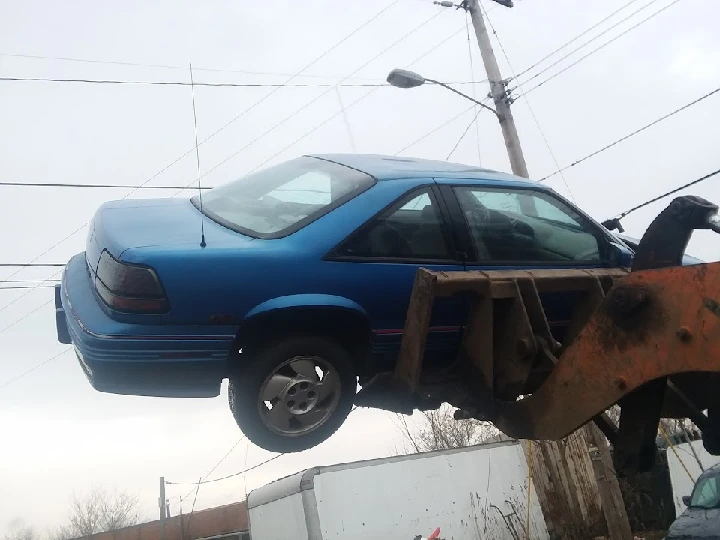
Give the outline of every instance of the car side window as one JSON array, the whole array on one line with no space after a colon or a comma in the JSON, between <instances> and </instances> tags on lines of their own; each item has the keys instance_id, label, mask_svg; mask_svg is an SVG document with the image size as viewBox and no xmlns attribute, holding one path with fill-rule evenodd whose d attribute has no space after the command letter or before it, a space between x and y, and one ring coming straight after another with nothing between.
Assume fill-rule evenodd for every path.
<instances>
[{"instance_id":1,"label":"car side window","mask_svg":"<svg viewBox=\"0 0 720 540\"><path fill-rule=\"evenodd\" d=\"M467 187L455 187L455 193L470 230L476 249L478 261L525 263L597 262L602 260L602 236L588 221L566 204L547 193L538 191Z\"/></svg>"},{"instance_id":2,"label":"car side window","mask_svg":"<svg viewBox=\"0 0 720 540\"><path fill-rule=\"evenodd\" d=\"M709 508L717 507L720 502L720 477L711 477L703 480L701 484L697 486L691 500L691 505L694 506Z\"/></svg>"},{"instance_id":3,"label":"car side window","mask_svg":"<svg viewBox=\"0 0 720 540\"><path fill-rule=\"evenodd\" d=\"M374 218L350 238L339 250L339 255L343 256L416 260L447 260L452 259L443 230L443 219L434 196L429 189L419 191L414 191Z\"/></svg>"}]
</instances>

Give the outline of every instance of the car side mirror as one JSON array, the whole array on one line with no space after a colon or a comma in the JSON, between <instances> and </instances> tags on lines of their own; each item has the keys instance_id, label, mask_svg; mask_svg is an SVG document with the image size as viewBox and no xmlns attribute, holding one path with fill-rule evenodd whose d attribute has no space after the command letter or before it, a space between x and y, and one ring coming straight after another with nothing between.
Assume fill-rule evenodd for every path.
<instances>
[{"instance_id":1,"label":"car side mirror","mask_svg":"<svg viewBox=\"0 0 720 540\"><path fill-rule=\"evenodd\" d=\"M684 505L689 507L690 506L691 498L690 496L683 496L682 499L682 501Z\"/></svg>"}]
</instances>

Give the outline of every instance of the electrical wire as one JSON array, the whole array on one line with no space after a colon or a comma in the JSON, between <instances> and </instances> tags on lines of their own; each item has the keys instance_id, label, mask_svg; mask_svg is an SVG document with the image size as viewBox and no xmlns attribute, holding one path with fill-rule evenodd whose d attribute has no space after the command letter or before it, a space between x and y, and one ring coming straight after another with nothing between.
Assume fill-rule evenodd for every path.
<instances>
[{"instance_id":1,"label":"electrical wire","mask_svg":"<svg viewBox=\"0 0 720 540\"><path fill-rule=\"evenodd\" d=\"M213 479L202 479L197 482L176 482L166 481L166 484L171 485L185 485L189 484L196 485L202 485L222 481L239 476L263 466L285 455L284 453L280 453L253 466L232 474Z\"/></svg>"},{"instance_id":2,"label":"electrical wire","mask_svg":"<svg viewBox=\"0 0 720 540\"><path fill-rule=\"evenodd\" d=\"M357 149L352 132L349 120L343 101L339 86L335 88L336 92L338 101L343 118L350 145L353 153L357 153Z\"/></svg>"},{"instance_id":3,"label":"electrical wire","mask_svg":"<svg viewBox=\"0 0 720 540\"><path fill-rule=\"evenodd\" d=\"M0 81L7 82L38 82L96 84L105 85L144 85L151 86L155 85L160 86L191 86L191 83L179 81L155 81L133 80L99 79L69 79L47 78L15 77L0 76ZM386 83L346 83L341 85L325 84L304 84L300 83L290 84L276 83L272 84L266 83L208 83L196 82L194 86L212 87L249 88L335 88L335 86L354 87L391 87Z\"/></svg>"},{"instance_id":4,"label":"electrical wire","mask_svg":"<svg viewBox=\"0 0 720 540\"><path fill-rule=\"evenodd\" d=\"M392 0L388 5L317 57L312 61L284 82L284 84L288 84L305 71L317 63L335 49L374 21L402 0ZM203 144L212 138L259 105L275 93L281 89L276 87L260 99L241 112L201 141L199 145ZM124 196L123 200L131 195L141 187L146 185L196 150L195 146L178 157ZM43 252L30 262L34 262L76 234L87 226L91 220L88 221ZM21 299L31 292L31 290L8 303L0 307L0 313ZM8 277L12 277L23 270L19 269Z\"/></svg>"},{"instance_id":5,"label":"electrical wire","mask_svg":"<svg viewBox=\"0 0 720 540\"><path fill-rule=\"evenodd\" d=\"M571 39L542 58L519 73L514 77L520 77L524 75L576 41L616 15L634 3L639 0L629 0L628 2L604 18Z\"/></svg>"},{"instance_id":6,"label":"electrical wire","mask_svg":"<svg viewBox=\"0 0 720 540\"><path fill-rule=\"evenodd\" d=\"M560 170L560 164L538 119L527 96L523 92L523 97L535 124L556 167ZM505 59L513 75L513 78L517 79L513 66L498 34L487 12L482 4L480 4L482 10L485 11L485 17L499 45ZM560 172L561 178L565 186L572 201L576 202L574 195L563 172ZM518 86L522 92L522 83L518 83Z\"/></svg>"},{"instance_id":7,"label":"electrical wire","mask_svg":"<svg viewBox=\"0 0 720 540\"><path fill-rule=\"evenodd\" d=\"M19 380L27 375L44 366L63 355L72 349L72 347L68 347L61 352L51 357L39 364L15 377L6 381L0 385L0 390Z\"/></svg>"},{"instance_id":8,"label":"electrical wire","mask_svg":"<svg viewBox=\"0 0 720 540\"><path fill-rule=\"evenodd\" d=\"M448 125L459 118L475 108L474 104L469 107L463 110L440 125L416 139L412 142L396 152L392 156L397 156L418 143L432 135L444 127Z\"/></svg>"},{"instance_id":9,"label":"electrical wire","mask_svg":"<svg viewBox=\"0 0 720 540\"><path fill-rule=\"evenodd\" d=\"M209 477L229 456L242 441L247 439L242 435L235 444L228 451L208 472L205 476L200 478L200 481ZM186 499L192 492L195 489L193 488L180 499ZM166 482L167 484L171 482Z\"/></svg>"},{"instance_id":10,"label":"electrical wire","mask_svg":"<svg viewBox=\"0 0 720 540\"><path fill-rule=\"evenodd\" d=\"M25 182L0 181L0 186L28 187L55 188L83 188L92 189L96 188L107 189L132 189L136 190L147 189L184 189L180 186L153 186L141 185L119 184L92 184L70 183L55 182L51 183ZM200 187L205 190L213 189L210 187Z\"/></svg>"},{"instance_id":11,"label":"electrical wire","mask_svg":"<svg viewBox=\"0 0 720 540\"><path fill-rule=\"evenodd\" d=\"M633 17L660 0L650 0L650 2L644 5L627 16L604 30L600 33L571 51L536 73L529 77L523 82L527 83L537 78L587 46L591 44ZM516 77L519 77L531 70L532 70L532 66L527 68L520 74ZM583 33L576 37L573 41L577 39L585 33ZM621 8L621 10L628 6L627 4ZM631 30L636 27L633 27L628 30ZM619 38L624 34L620 34ZM555 53L550 53L550 56Z\"/></svg>"},{"instance_id":12,"label":"electrical wire","mask_svg":"<svg viewBox=\"0 0 720 540\"><path fill-rule=\"evenodd\" d=\"M473 49L470 33L470 15L467 11L465 23L467 39L469 64L471 76L471 80L475 80L475 74L472 49ZM472 124L475 124L476 139L476 143L478 158L478 165L482 167L482 158L480 140L479 124L477 121L479 114L478 108L476 107ZM463 139L468 131L469 127L461 136L453 149L446 159L446 162ZM472 90L472 98L476 101L476 87L473 83Z\"/></svg>"},{"instance_id":13,"label":"electrical wire","mask_svg":"<svg viewBox=\"0 0 720 540\"><path fill-rule=\"evenodd\" d=\"M20 286L22 285L14 286L15 285L7 286L0 286L0 290L20 290L31 289L50 288L54 288L54 285L46 284L39 284L35 286Z\"/></svg>"},{"instance_id":14,"label":"electrical wire","mask_svg":"<svg viewBox=\"0 0 720 540\"><path fill-rule=\"evenodd\" d=\"M714 177L720 174L720 168L706 175L660 195L631 208L619 214L613 219L617 220L621 219L634 212L651 204L676 193L697 184Z\"/></svg>"},{"instance_id":15,"label":"electrical wire","mask_svg":"<svg viewBox=\"0 0 720 540\"><path fill-rule=\"evenodd\" d=\"M452 149L449 153L445 159L445 161L448 161L457 149L462 141L465 137L469 131L471 127L475 124L477 127L477 118L480 113L484 109L476 109L476 112L471 121L467 126L464 131L458 139Z\"/></svg>"},{"instance_id":16,"label":"electrical wire","mask_svg":"<svg viewBox=\"0 0 720 540\"><path fill-rule=\"evenodd\" d=\"M41 283L54 282L58 282L61 280L57 279L49 279L45 280L0 280L0 284L5 283L12 283L16 284L29 283Z\"/></svg>"},{"instance_id":17,"label":"electrical wire","mask_svg":"<svg viewBox=\"0 0 720 540\"><path fill-rule=\"evenodd\" d=\"M673 111L659 118L599 149L542 178L538 182L542 182L595 156L606 151L638 134L687 109L720 92L720 87L719 87Z\"/></svg>"},{"instance_id":18,"label":"electrical wire","mask_svg":"<svg viewBox=\"0 0 720 540\"><path fill-rule=\"evenodd\" d=\"M246 473L259 468L287 454L285 453L279 453L255 465L232 474L210 480L201 478L198 482L183 482L165 481L166 485L199 485L217 482L225 480L246 474ZM353 414L358 408L357 406L353 406L347 417ZM239 444L240 440L233 446L228 454Z\"/></svg>"},{"instance_id":19,"label":"electrical wire","mask_svg":"<svg viewBox=\"0 0 720 540\"><path fill-rule=\"evenodd\" d=\"M109 61L68 57L47 56L24 54L0 53L0 56L5 57L73 62L82 63L136 67L143 67L182 70L186 70L187 66L161 64L153 64L122 61ZM293 76L292 74L279 72L262 72L234 69L193 67L194 71L210 72L217 73L231 73L249 75L287 77ZM304 74L295 77L310 78L328 79L341 78L334 75ZM369 79L359 78L355 80L371 80Z\"/></svg>"},{"instance_id":20,"label":"electrical wire","mask_svg":"<svg viewBox=\"0 0 720 540\"><path fill-rule=\"evenodd\" d=\"M89 79L83 78L73 79L14 77L0 76L0 81L9 82L41 82L64 83L96 84L105 85L136 85L179 86L191 86L191 83L179 81L155 81L133 80L101 79ZM209 83L195 82L194 86L210 87L249 88L323 88L350 87L355 88L362 87L392 87L389 83L378 83L309 84L255 83ZM474 81L458 81L447 84L463 85L474 84Z\"/></svg>"},{"instance_id":21,"label":"electrical wire","mask_svg":"<svg viewBox=\"0 0 720 540\"><path fill-rule=\"evenodd\" d=\"M21 267L25 268L30 267L64 267L67 265L64 263L0 263L0 267Z\"/></svg>"},{"instance_id":22,"label":"electrical wire","mask_svg":"<svg viewBox=\"0 0 720 540\"><path fill-rule=\"evenodd\" d=\"M681 0L674 0L674 1L627 29L610 40L604 43L565 67L531 88L524 93L527 94L539 88L577 65L583 61L616 41L641 25L649 21L658 15L679 2ZM525 81L526 84L532 78Z\"/></svg>"},{"instance_id":23,"label":"electrical wire","mask_svg":"<svg viewBox=\"0 0 720 540\"><path fill-rule=\"evenodd\" d=\"M191 510L188 518L187 527L187 532L188 536L191 536L191 532L190 526L192 522L192 518L193 516L196 503L200 487L201 487L199 482L194 490L195 494L192 505ZM182 504L182 500L181 498L181 502Z\"/></svg>"}]
</instances>

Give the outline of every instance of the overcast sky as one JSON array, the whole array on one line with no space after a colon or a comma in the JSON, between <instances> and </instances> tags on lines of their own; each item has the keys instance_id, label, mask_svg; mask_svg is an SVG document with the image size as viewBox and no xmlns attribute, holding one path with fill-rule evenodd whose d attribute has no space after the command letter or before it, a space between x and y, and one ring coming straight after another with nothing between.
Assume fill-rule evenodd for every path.
<instances>
[{"instance_id":1,"label":"overcast sky","mask_svg":"<svg viewBox=\"0 0 720 540\"><path fill-rule=\"evenodd\" d=\"M463 12L434 6L430 0L362 0L278 0L274 2L161 0L124 2L0 0L0 77L21 77L188 81L191 61L198 82L282 83L379 11L392 4L380 17L291 82L315 85L351 84L380 82L393 67L410 67L428 77L458 83L486 79L473 41L471 67ZM227 408L227 393L213 400L170 400L108 395L92 390L70 352L0 390L0 535L11 520L20 519L42 531L63 521L70 496L98 484L136 492L149 519L156 516L158 477L189 482L205 474L241 437ZM662 7L673 6L551 80L515 103L514 110L531 176L540 179L557 168L531 112L531 107L559 164L566 165L720 86L720 3L713 0L636 0L607 23L519 78L526 91ZM189 87L0 81L0 181L141 184L193 147L194 135ZM441 88L340 87L281 88L200 147L201 169L206 172L237 152L205 178L206 185L220 185L260 165L315 152L364 152L395 154L456 115L460 117L403 151L403 155L445 159L473 117L467 102ZM548 182L598 219L608 218L655 195L718 169L720 94L575 167ZM85 230L81 229L102 202L127 196L129 190L51 189L2 187L0 198L1 262L29 262L54 246L40 262L64 262L84 248ZM628 0L518 0L513 10L485 2L509 63L493 37L503 75L519 73L625 4ZM389 455L397 443L397 433L387 413L359 410L330 441L302 454L284 456L246 476L205 486L198 493L197 509L242 500L248 490L284 475L316 465ZM25 291L0 291L0 385L63 350L56 338L51 288L39 288L2 310ZM271 92L272 88L200 88L196 89L199 135L202 140ZM485 110L454 153L452 160L507 171L509 167L498 124ZM243 470L273 455L241 441L212 477ZM192 153L151 181L150 185L189 185L197 176ZM706 260L717 260L720 243L709 234L696 234L689 252ZM647 3L651 5L587 47L538 76L539 71ZM667 200L626 218L627 232L639 236ZM689 192L720 202L719 182L712 179ZM26 269L12 279L45 279L53 273L46 269ZM173 514L190 486L169 486ZM457 86L480 97L488 93L487 83ZM168 191L144 190L130 197L168 197ZM119 65L102 61L175 66L180 69ZM57 57L94 60L100 63L66 61ZM33 55L57 59L31 59L11 55Z\"/></svg>"}]
</instances>

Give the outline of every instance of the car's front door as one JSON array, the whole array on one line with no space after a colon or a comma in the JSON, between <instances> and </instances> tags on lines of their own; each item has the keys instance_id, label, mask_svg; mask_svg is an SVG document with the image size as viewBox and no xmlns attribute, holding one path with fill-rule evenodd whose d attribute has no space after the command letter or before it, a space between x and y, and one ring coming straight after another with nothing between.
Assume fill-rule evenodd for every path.
<instances>
[{"instance_id":1,"label":"car's front door","mask_svg":"<svg viewBox=\"0 0 720 540\"><path fill-rule=\"evenodd\" d=\"M467 247L468 255L467 270L562 268L586 268L607 267L611 256L611 246L608 236L601 228L550 191L506 186L502 187L466 183L453 186L443 185L440 189L445 203L461 238ZM556 339L561 340L578 296L572 293L556 293L540 298Z\"/></svg>"},{"instance_id":2,"label":"car's front door","mask_svg":"<svg viewBox=\"0 0 720 540\"><path fill-rule=\"evenodd\" d=\"M376 370L391 369L398 355L410 297L416 273L419 267L441 271L458 271L465 269L455 250L447 212L442 204L436 186L432 184L411 190L374 217L342 243L327 260L344 265L343 274L356 277L349 280L349 289L345 294L363 307L369 316L374 337L373 354ZM459 344L461 327L465 317L465 303L459 298L442 298L435 301L426 348L425 361L427 365L454 360Z\"/></svg>"}]
</instances>

